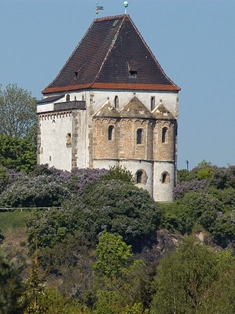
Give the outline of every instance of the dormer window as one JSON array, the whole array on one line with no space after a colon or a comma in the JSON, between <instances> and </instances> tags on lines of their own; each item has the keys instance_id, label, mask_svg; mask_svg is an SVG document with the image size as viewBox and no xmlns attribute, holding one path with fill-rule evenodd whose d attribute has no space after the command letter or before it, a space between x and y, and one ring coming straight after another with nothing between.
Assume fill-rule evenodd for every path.
<instances>
[{"instance_id":1,"label":"dormer window","mask_svg":"<svg viewBox=\"0 0 235 314\"><path fill-rule=\"evenodd\" d=\"M133 79L137 78L137 72L136 65L131 62L130 62L126 60L127 66L129 73L129 78L133 78Z\"/></svg>"},{"instance_id":2,"label":"dormer window","mask_svg":"<svg viewBox=\"0 0 235 314\"><path fill-rule=\"evenodd\" d=\"M132 78L137 78L137 71L133 70L130 70L129 73L129 77Z\"/></svg>"}]
</instances>

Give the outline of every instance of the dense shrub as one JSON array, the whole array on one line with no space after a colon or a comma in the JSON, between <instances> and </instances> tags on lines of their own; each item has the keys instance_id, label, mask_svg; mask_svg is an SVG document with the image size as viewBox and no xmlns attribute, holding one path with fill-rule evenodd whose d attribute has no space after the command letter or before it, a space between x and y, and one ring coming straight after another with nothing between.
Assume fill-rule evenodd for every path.
<instances>
[{"instance_id":1,"label":"dense shrub","mask_svg":"<svg viewBox=\"0 0 235 314\"><path fill-rule=\"evenodd\" d=\"M30 242L33 242L34 234L38 234L38 240L39 246L44 247L48 246L51 247L60 241L66 238L67 234L74 234L78 231L81 237L86 238L93 246L96 242L101 231L106 230L117 235L121 235L127 243L132 244L151 234L151 232L155 231L160 221L160 214L157 208L157 204L149 195L147 191L138 188L131 184L127 184L121 181L112 180L108 181L105 180L92 185L87 185L83 192L83 194L79 199L66 202L61 210L49 210L30 218L28 225L29 237Z\"/></svg>"},{"instance_id":2,"label":"dense shrub","mask_svg":"<svg viewBox=\"0 0 235 314\"><path fill-rule=\"evenodd\" d=\"M62 201L63 201L70 196L70 192L68 188L64 185L63 180L58 177L52 176L43 175L36 177L31 177L25 176L21 178L15 182L6 190L0 195L0 205L3 207L32 207L34 206L41 207L60 206Z\"/></svg>"}]
</instances>

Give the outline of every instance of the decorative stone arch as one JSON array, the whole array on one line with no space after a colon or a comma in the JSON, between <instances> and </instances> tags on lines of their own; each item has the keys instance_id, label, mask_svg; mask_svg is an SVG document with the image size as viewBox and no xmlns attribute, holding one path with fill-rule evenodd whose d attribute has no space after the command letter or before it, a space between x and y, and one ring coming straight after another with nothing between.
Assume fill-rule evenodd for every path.
<instances>
[{"instance_id":1,"label":"decorative stone arch","mask_svg":"<svg viewBox=\"0 0 235 314\"><path fill-rule=\"evenodd\" d=\"M170 182L170 174L169 173L165 171L165 173L164 171L161 175L161 180L162 184L169 184Z\"/></svg>"},{"instance_id":2,"label":"decorative stone arch","mask_svg":"<svg viewBox=\"0 0 235 314\"><path fill-rule=\"evenodd\" d=\"M113 140L114 132L114 126L113 125L109 125L108 130L108 139L109 141Z\"/></svg>"},{"instance_id":3,"label":"decorative stone arch","mask_svg":"<svg viewBox=\"0 0 235 314\"><path fill-rule=\"evenodd\" d=\"M137 170L137 171L135 175L135 180L136 184L141 184L146 185L147 181L147 176L146 172L142 169L141 169Z\"/></svg>"}]
</instances>

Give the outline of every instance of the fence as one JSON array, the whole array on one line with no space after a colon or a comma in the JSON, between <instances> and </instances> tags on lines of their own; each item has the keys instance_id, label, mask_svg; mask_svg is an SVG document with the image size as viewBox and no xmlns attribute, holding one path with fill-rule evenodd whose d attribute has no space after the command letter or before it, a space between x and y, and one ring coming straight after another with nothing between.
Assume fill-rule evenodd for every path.
<instances>
[{"instance_id":1,"label":"fence","mask_svg":"<svg viewBox=\"0 0 235 314\"><path fill-rule=\"evenodd\" d=\"M17 210L20 210L22 212L24 210L30 211L35 210L49 210L53 208L54 209L61 209L61 207L10 207L6 208L0 208L0 213L3 212L13 212Z\"/></svg>"}]
</instances>

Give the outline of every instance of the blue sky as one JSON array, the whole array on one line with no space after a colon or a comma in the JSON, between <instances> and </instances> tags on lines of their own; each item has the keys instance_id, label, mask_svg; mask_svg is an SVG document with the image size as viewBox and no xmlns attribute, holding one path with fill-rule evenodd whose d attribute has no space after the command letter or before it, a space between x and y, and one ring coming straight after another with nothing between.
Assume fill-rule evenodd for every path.
<instances>
[{"instance_id":1,"label":"blue sky","mask_svg":"<svg viewBox=\"0 0 235 314\"><path fill-rule=\"evenodd\" d=\"M179 101L178 160L178 169L186 168L186 160L189 160L189 169L191 169L204 159L220 166L235 165L235 125L234 120L235 104L233 96L235 92L235 0L129 0L128 13L166 73L181 89ZM42 90L54 79L95 17L96 0L0 0L0 83L4 87L9 83L16 83L21 87L32 92L32 95L40 99ZM123 0L99 0L98 4L104 6L104 11L100 12L99 17L124 14Z\"/></svg>"}]
</instances>

